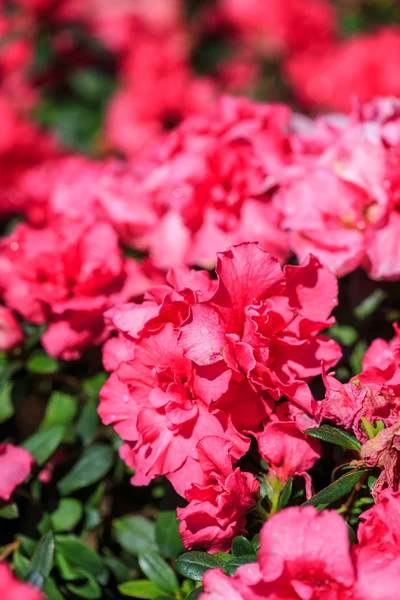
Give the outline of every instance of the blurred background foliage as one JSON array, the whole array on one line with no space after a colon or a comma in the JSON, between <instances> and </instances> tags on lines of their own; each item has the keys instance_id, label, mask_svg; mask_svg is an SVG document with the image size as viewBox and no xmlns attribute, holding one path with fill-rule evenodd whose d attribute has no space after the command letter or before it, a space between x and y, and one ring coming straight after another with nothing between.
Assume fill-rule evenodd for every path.
<instances>
[{"instance_id":1,"label":"blurred background foliage","mask_svg":"<svg viewBox=\"0 0 400 600\"><path fill-rule=\"evenodd\" d=\"M26 326L27 341L23 350L0 354L0 434L3 441L13 439L29 450L35 459L36 466L27 483L17 488L14 503L0 507L0 555L2 559L12 556L16 575L43 586L50 600L82 598L119 598L124 595L137 598L197 598L198 581L205 569L231 562L228 572L253 558L257 547L256 532L251 542L238 540L232 555L194 558L176 568L176 560L184 550L177 529L175 508L183 503L166 480L155 481L148 488L133 488L129 482L131 474L118 455L120 441L110 428L102 426L97 415L98 392L106 377L101 364L100 348L94 348L78 363L59 362L45 355L39 346L39 328ZM63 145L74 151L98 157L110 153L101 134L107 102L118 85L116 58L77 23L55 24L44 19L37 34L36 53L29 75L41 95L32 115L44 127L56 131ZM399 319L400 285L371 282L360 270L341 280L339 306L336 311L337 323L329 333L344 347L344 356L337 368L338 377L343 380L360 371L361 359L368 344L377 336L391 337L392 323ZM342 38L364 31L372 31L382 24L400 23L400 3L395 0L340 0L334 4L338 10ZM221 59L231 52L223 38L196 35L198 19L204 7L214 0L187 0L186 5L189 30L193 32L192 65L198 74L212 74ZM283 100L297 106L279 69L279 62L266 61L254 96L265 101ZM54 49L51 40L60 33L71 38L74 57ZM318 490L330 484L330 476L317 463L313 477ZM284 492L294 505L304 502L303 492L294 485ZM355 517L369 505L370 497L362 493L351 508ZM324 451L325 464L335 464L342 449L327 447ZM314 392L321 397L324 388L320 379L314 383Z\"/></svg>"}]
</instances>

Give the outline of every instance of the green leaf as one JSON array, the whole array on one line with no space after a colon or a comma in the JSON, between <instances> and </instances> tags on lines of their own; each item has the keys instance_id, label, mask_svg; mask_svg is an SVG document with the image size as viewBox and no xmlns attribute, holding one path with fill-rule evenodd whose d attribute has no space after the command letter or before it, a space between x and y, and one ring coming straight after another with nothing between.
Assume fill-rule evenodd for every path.
<instances>
[{"instance_id":1,"label":"green leaf","mask_svg":"<svg viewBox=\"0 0 400 600\"><path fill-rule=\"evenodd\" d=\"M0 518L1 518L9 520L15 519L19 517L19 511L18 507L16 503L12 503L7 505L0 509Z\"/></svg>"},{"instance_id":2,"label":"green leaf","mask_svg":"<svg viewBox=\"0 0 400 600\"><path fill-rule=\"evenodd\" d=\"M108 377L108 374L104 372L100 372L94 376L83 381L83 388L85 392L91 399L98 400L98 396L101 389Z\"/></svg>"},{"instance_id":3,"label":"green leaf","mask_svg":"<svg viewBox=\"0 0 400 600\"><path fill-rule=\"evenodd\" d=\"M110 570L116 579L117 583L123 583L128 581L132 578L129 570L127 566L119 559L112 555L110 551L106 549L107 555L104 559L105 564Z\"/></svg>"},{"instance_id":4,"label":"green leaf","mask_svg":"<svg viewBox=\"0 0 400 600\"><path fill-rule=\"evenodd\" d=\"M373 314L386 297L387 294L381 289L377 288L355 308L354 313L358 320L363 320Z\"/></svg>"},{"instance_id":5,"label":"green leaf","mask_svg":"<svg viewBox=\"0 0 400 600\"><path fill-rule=\"evenodd\" d=\"M204 594L204 588L202 587L198 587L200 588L197 588L192 592L188 598L188 600L198 600L198 599L203 592Z\"/></svg>"},{"instance_id":6,"label":"green leaf","mask_svg":"<svg viewBox=\"0 0 400 600\"><path fill-rule=\"evenodd\" d=\"M65 425L70 423L74 418L77 411L77 402L72 396L55 390L51 395L47 405L45 415L40 427L41 429L45 429L55 425Z\"/></svg>"},{"instance_id":7,"label":"green leaf","mask_svg":"<svg viewBox=\"0 0 400 600\"><path fill-rule=\"evenodd\" d=\"M52 530L52 525L51 521L50 516L49 514L45 512L42 518L39 523L38 522L37 528L41 535L43 535Z\"/></svg>"},{"instance_id":8,"label":"green leaf","mask_svg":"<svg viewBox=\"0 0 400 600\"><path fill-rule=\"evenodd\" d=\"M293 478L290 477L286 482L280 493L278 501L277 509L278 511L284 508L288 503L292 492Z\"/></svg>"},{"instance_id":9,"label":"green leaf","mask_svg":"<svg viewBox=\"0 0 400 600\"><path fill-rule=\"evenodd\" d=\"M367 471L362 469L360 470L354 470L347 473L328 486L328 487L316 494L309 500L302 504L302 506L316 506L320 504L324 504L327 505L338 500L350 492L358 482L359 482L366 472Z\"/></svg>"},{"instance_id":10,"label":"green leaf","mask_svg":"<svg viewBox=\"0 0 400 600\"><path fill-rule=\"evenodd\" d=\"M109 74L94 68L82 68L72 72L70 79L70 84L74 91L86 102L91 102L95 105L98 103L99 99L104 99L110 95L115 85L115 82Z\"/></svg>"},{"instance_id":11,"label":"green leaf","mask_svg":"<svg viewBox=\"0 0 400 600\"><path fill-rule=\"evenodd\" d=\"M71 498L61 499L57 508L50 516L52 527L55 532L60 532L72 530L81 519L83 512L82 504L78 500Z\"/></svg>"},{"instance_id":12,"label":"green leaf","mask_svg":"<svg viewBox=\"0 0 400 600\"><path fill-rule=\"evenodd\" d=\"M232 545L232 555L236 557L244 556L249 555L254 555L254 550L249 540L242 536L238 536L234 538Z\"/></svg>"},{"instance_id":13,"label":"green leaf","mask_svg":"<svg viewBox=\"0 0 400 600\"><path fill-rule=\"evenodd\" d=\"M154 552L149 552L147 553L139 554L139 564L142 571L149 579L164 591L172 593L177 591L179 588L179 584L176 576L174 572L165 560L158 554Z\"/></svg>"},{"instance_id":14,"label":"green leaf","mask_svg":"<svg viewBox=\"0 0 400 600\"><path fill-rule=\"evenodd\" d=\"M368 346L365 340L360 340L355 346L349 360L352 370L353 374L359 374L362 370L362 362L363 358Z\"/></svg>"},{"instance_id":15,"label":"green leaf","mask_svg":"<svg viewBox=\"0 0 400 600\"><path fill-rule=\"evenodd\" d=\"M64 596L60 592L56 583L53 579L49 577L46 581L43 590L47 599L51 600L64 600Z\"/></svg>"},{"instance_id":16,"label":"green leaf","mask_svg":"<svg viewBox=\"0 0 400 600\"><path fill-rule=\"evenodd\" d=\"M230 562L228 561L232 560L232 555L224 552L217 552L213 554L214 557L220 561L225 562Z\"/></svg>"},{"instance_id":17,"label":"green leaf","mask_svg":"<svg viewBox=\"0 0 400 600\"><path fill-rule=\"evenodd\" d=\"M184 550L184 547L179 532L179 523L176 517L176 511L165 511L159 513L156 520L155 528L156 540L162 555L167 558L175 558L181 554Z\"/></svg>"},{"instance_id":18,"label":"green leaf","mask_svg":"<svg viewBox=\"0 0 400 600\"><path fill-rule=\"evenodd\" d=\"M12 401L12 389L13 385L11 381L7 381L0 386L0 424L6 421L13 416L14 412L14 407Z\"/></svg>"},{"instance_id":19,"label":"green leaf","mask_svg":"<svg viewBox=\"0 0 400 600\"><path fill-rule=\"evenodd\" d=\"M156 543L155 528L154 523L143 517L126 517L114 520L113 525L115 535L119 543L128 553L137 556L140 552L157 551L158 548Z\"/></svg>"},{"instance_id":20,"label":"green leaf","mask_svg":"<svg viewBox=\"0 0 400 600\"><path fill-rule=\"evenodd\" d=\"M82 584L72 583L68 583L66 587L71 592L77 596L90 600L95 599L102 598L102 592L101 588L98 584L93 577L86 573L82 569L81 573L82 577L86 577L86 581Z\"/></svg>"},{"instance_id":21,"label":"green leaf","mask_svg":"<svg viewBox=\"0 0 400 600\"><path fill-rule=\"evenodd\" d=\"M34 351L30 356L26 364L26 367L29 372L37 374L51 374L57 372L59 369L59 363L53 358L41 351Z\"/></svg>"},{"instance_id":22,"label":"green leaf","mask_svg":"<svg viewBox=\"0 0 400 600\"><path fill-rule=\"evenodd\" d=\"M262 499L267 498L268 498L271 502L274 495L274 490L269 480L264 477L260 476L258 479L260 484L260 494Z\"/></svg>"},{"instance_id":23,"label":"green leaf","mask_svg":"<svg viewBox=\"0 0 400 600\"><path fill-rule=\"evenodd\" d=\"M42 537L37 546L34 553L25 579L31 584L40 589L42 589L46 579L49 575L54 563L55 542L52 532L49 532Z\"/></svg>"},{"instance_id":24,"label":"green leaf","mask_svg":"<svg viewBox=\"0 0 400 600\"><path fill-rule=\"evenodd\" d=\"M66 581L70 581L74 580L79 579L80 576L79 569L74 568L68 561L62 553L56 550L55 562L62 579L62 580Z\"/></svg>"},{"instance_id":25,"label":"green leaf","mask_svg":"<svg viewBox=\"0 0 400 600\"><path fill-rule=\"evenodd\" d=\"M110 447L104 444L94 444L84 450L78 461L67 475L63 477L57 485L61 495L67 495L80 489L88 486L98 481L104 477L111 467L113 462L113 453Z\"/></svg>"},{"instance_id":26,"label":"green leaf","mask_svg":"<svg viewBox=\"0 0 400 600\"><path fill-rule=\"evenodd\" d=\"M63 438L65 430L65 426L58 425L45 430L35 433L21 444L22 447L29 451L38 465L41 466L46 463L55 451L61 442Z\"/></svg>"},{"instance_id":27,"label":"green leaf","mask_svg":"<svg viewBox=\"0 0 400 600\"><path fill-rule=\"evenodd\" d=\"M159 588L156 584L151 581L145 580L137 580L123 583L118 586L118 589L123 595L135 598L144 599L142 600L152 599L163 594L163 589Z\"/></svg>"},{"instance_id":28,"label":"green leaf","mask_svg":"<svg viewBox=\"0 0 400 600\"><path fill-rule=\"evenodd\" d=\"M224 570L228 575L232 576L241 565L247 564L256 562L256 558L254 554L246 555L236 557L224 566Z\"/></svg>"},{"instance_id":29,"label":"green leaf","mask_svg":"<svg viewBox=\"0 0 400 600\"><path fill-rule=\"evenodd\" d=\"M30 557L32 557L37 545L36 541L29 537L23 535L19 535L18 538L22 540L21 548L26 555Z\"/></svg>"},{"instance_id":30,"label":"green leaf","mask_svg":"<svg viewBox=\"0 0 400 600\"><path fill-rule=\"evenodd\" d=\"M99 418L97 413L97 409L98 403L95 399L90 398L85 404L81 413L78 421L76 425L75 430L77 434L83 441L86 444L90 442L95 434L99 422Z\"/></svg>"},{"instance_id":31,"label":"green leaf","mask_svg":"<svg viewBox=\"0 0 400 600\"><path fill-rule=\"evenodd\" d=\"M361 444L356 437L340 429L327 425L322 425L318 428L307 429L305 433L310 436L330 443L338 445L344 448L354 450L358 452L361 448Z\"/></svg>"},{"instance_id":32,"label":"green leaf","mask_svg":"<svg viewBox=\"0 0 400 600\"><path fill-rule=\"evenodd\" d=\"M329 336L338 341L341 345L348 346L352 346L356 341L358 337L358 333L356 329L350 326L344 325L339 325L338 323L334 323L329 330Z\"/></svg>"},{"instance_id":33,"label":"green leaf","mask_svg":"<svg viewBox=\"0 0 400 600\"><path fill-rule=\"evenodd\" d=\"M260 535L259 533L255 535L251 541L251 544L253 548L255 553L257 553L260 548L261 544L260 539Z\"/></svg>"},{"instance_id":34,"label":"green leaf","mask_svg":"<svg viewBox=\"0 0 400 600\"><path fill-rule=\"evenodd\" d=\"M107 572L104 566L102 558L93 550L87 546L75 536L63 535L57 535L56 537L57 551L63 555L71 566L76 568L85 570L96 578L102 577Z\"/></svg>"},{"instance_id":35,"label":"green leaf","mask_svg":"<svg viewBox=\"0 0 400 600\"><path fill-rule=\"evenodd\" d=\"M214 556L206 553L205 552L193 551L184 554L177 559L176 566L179 573L185 577L197 581L201 581L204 574L207 570L214 568L223 568L225 563Z\"/></svg>"},{"instance_id":36,"label":"green leaf","mask_svg":"<svg viewBox=\"0 0 400 600\"><path fill-rule=\"evenodd\" d=\"M30 561L26 557L22 555L18 548L13 554L13 567L16 575L20 580L24 580L29 568Z\"/></svg>"}]
</instances>

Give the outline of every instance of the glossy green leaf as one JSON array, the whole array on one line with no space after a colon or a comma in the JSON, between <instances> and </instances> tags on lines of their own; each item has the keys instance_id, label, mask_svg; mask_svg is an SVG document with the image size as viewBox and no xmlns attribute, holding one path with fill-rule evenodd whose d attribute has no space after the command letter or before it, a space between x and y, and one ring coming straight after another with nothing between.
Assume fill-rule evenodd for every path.
<instances>
[{"instance_id":1,"label":"glossy green leaf","mask_svg":"<svg viewBox=\"0 0 400 600\"><path fill-rule=\"evenodd\" d=\"M16 575L19 580L24 580L29 568L30 563L29 559L22 555L19 548L13 554L13 567Z\"/></svg>"},{"instance_id":2,"label":"glossy green leaf","mask_svg":"<svg viewBox=\"0 0 400 600\"><path fill-rule=\"evenodd\" d=\"M78 461L71 470L57 485L61 495L68 495L80 489L88 486L98 481L104 477L111 467L113 462L113 452L109 446L105 444L95 444L85 449Z\"/></svg>"},{"instance_id":3,"label":"glossy green leaf","mask_svg":"<svg viewBox=\"0 0 400 600\"><path fill-rule=\"evenodd\" d=\"M109 378L106 372L101 372L90 378L83 381L83 388L86 394L91 398L97 400L100 391L105 382Z\"/></svg>"},{"instance_id":4,"label":"glossy green leaf","mask_svg":"<svg viewBox=\"0 0 400 600\"><path fill-rule=\"evenodd\" d=\"M11 504L5 505L4 507L0 509L0 518L4 519L11 520L15 519L19 517L19 511L18 506L15 502Z\"/></svg>"},{"instance_id":5,"label":"glossy green leaf","mask_svg":"<svg viewBox=\"0 0 400 600\"><path fill-rule=\"evenodd\" d=\"M167 558L175 558L181 554L184 550L184 547L179 532L179 522L176 517L176 511L165 511L159 513L156 520L155 528L156 540L162 555Z\"/></svg>"},{"instance_id":6,"label":"glossy green leaf","mask_svg":"<svg viewBox=\"0 0 400 600\"><path fill-rule=\"evenodd\" d=\"M83 441L86 444L90 442L95 434L99 421L98 412L97 414L98 401L95 399L89 398L85 404L78 420L76 424L75 430L77 434Z\"/></svg>"},{"instance_id":7,"label":"glossy green leaf","mask_svg":"<svg viewBox=\"0 0 400 600\"><path fill-rule=\"evenodd\" d=\"M51 578L49 577L46 581L43 590L47 599L52 600L64 600L64 597L59 590L58 586L55 581Z\"/></svg>"},{"instance_id":8,"label":"glossy green leaf","mask_svg":"<svg viewBox=\"0 0 400 600\"><path fill-rule=\"evenodd\" d=\"M49 532L42 537L37 546L34 553L27 573L25 579L32 585L41 589L42 589L46 579L49 575L54 563L55 543L53 533Z\"/></svg>"},{"instance_id":9,"label":"glossy green leaf","mask_svg":"<svg viewBox=\"0 0 400 600\"><path fill-rule=\"evenodd\" d=\"M373 314L386 297L387 294L381 289L377 288L355 308L354 313L358 320L363 320Z\"/></svg>"},{"instance_id":10,"label":"glossy green leaf","mask_svg":"<svg viewBox=\"0 0 400 600\"><path fill-rule=\"evenodd\" d=\"M79 579L80 575L79 571L79 567L77 568L71 565L65 556L60 552L56 550L55 562L62 579L65 581L71 581Z\"/></svg>"},{"instance_id":11,"label":"glossy green leaf","mask_svg":"<svg viewBox=\"0 0 400 600\"><path fill-rule=\"evenodd\" d=\"M185 577L197 581L201 581L204 574L207 570L214 568L223 568L225 563L224 561L219 560L213 555L208 554L204 552L193 551L184 554L177 559L176 566L179 573Z\"/></svg>"},{"instance_id":12,"label":"glossy green leaf","mask_svg":"<svg viewBox=\"0 0 400 600\"><path fill-rule=\"evenodd\" d=\"M362 362L363 358L368 346L365 340L360 340L356 344L352 353L349 360L352 370L353 375L359 374L362 370Z\"/></svg>"},{"instance_id":13,"label":"glossy green leaf","mask_svg":"<svg viewBox=\"0 0 400 600\"><path fill-rule=\"evenodd\" d=\"M163 590L151 581L145 580L138 580L132 581L125 582L119 585L118 589L123 595L144 600L153 599L163 594Z\"/></svg>"},{"instance_id":14,"label":"glossy green leaf","mask_svg":"<svg viewBox=\"0 0 400 600\"><path fill-rule=\"evenodd\" d=\"M241 565L247 564L256 562L256 558L254 554L250 554L248 555L244 555L233 558L231 561L224 566L224 570L228 575L232 576Z\"/></svg>"},{"instance_id":15,"label":"glossy green leaf","mask_svg":"<svg viewBox=\"0 0 400 600\"><path fill-rule=\"evenodd\" d=\"M31 354L26 364L26 367L29 372L37 374L51 374L57 372L59 369L59 363L53 358L41 351L36 351Z\"/></svg>"},{"instance_id":16,"label":"glossy green leaf","mask_svg":"<svg viewBox=\"0 0 400 600\"><path fill-rule=\"evenodd\" d=\"M106 571L102 558L93 550L76 537L67 535L57 535L56 537L57 551L63 555L71 566L79 569L83 569L88 572L96 578L101 577Z\"/></svg>"},{"instance_id":17,"label":"glossy green leaf","mask_svg":"<svg viewBox=\"0 0 400 600\"><path fill-rule=\"evenodd\" d=\"M232 555L224 552L217 552L212 555L220 561L224 562L228 562L232 559Z\"/></svg>"},{"instance_id":18,"label":"glossy green leaf","mask_svg":"<svg viewBox=\"0 0 400 600\"><path fill-rule=\"evenodd\" d=\"M66 587L71 592L80 598L84 598L90 600L96 600L102 597L102 590L100 586L93 577L83 571L81 571L82 578L87 577L83 583L68 583Z\"/></svg>"},{"instance_id":19,"label":"glossy green leaf","mask_svg":"<svg viewBox=\"0 0 400 600\"><path fill-rule=\"evenodd\" d=\"M12 401L12 390L13 384L9 381L4 382L6 383L1 384L0 389L0 424L6 421L12 417L14 413L14 407Z\"/></svg>"},{"instance_id":20,"label":"glossy green leaf","mask_svg":"<svg viewBox=\"0 0 400 600\"><path fill-rule=\"evenodd\" d=\"M334 323L329 330L329 336L336 340L342 345L346 346L350 346L354 344L358 337L358 333L356 329L350 326L346 325L339 325L338 323Z\"/></svg>"},{"instance_id":21,"label":"glossy green leaf","mask_svg":"<svg viewBox=\"0 0 400 600\"><path fill-rule=\"evenodd\" d=\"M260 534L256 534L253 538L252 537L251 544L256 554L260 548L261 544L260 539Z\"/></svg>"},{"instance_id":22,"label":"glossy green leaf","mask_svg":"<svg viewBox=\"0 0 400 600\"><path fill-rule=\"evenodd\" d=\"M361 444L356 437L340 429L327 425L321 425L320 427L308 429L304 432L308 435L320 440L335 444L347 449L350 449L355 451L359 451L361 447Z\"/></svg>"},{"instance_id":23,"label":"glossy green leaf","mask_svg":"<svg viewBox=\"0 0 400 600\"><path fill-rule=\"evenodd\" d=\"M192 591L192 592L188 598L188 600L198 600L201 594L204 593L204 589L203 587L199 587Z\"/></svg>"},{"instance_id":24,"label":"glossy green leaf","mask_svg":"<svg viewBox=\"0 0 400 600\"><path fill-rule=\"evenodd\" d=\"M350 492L351 492L354 487L362 478L367 471L360 469L362 470L354 470L349 472L342 476L323 490L316 494L301 506L316 506L320 504L328 505L340 499Z\"/></svg>"},{"instance_id":25,"label":"glossy green leaf","mask_svg":"<svg viewBox=\"0 0 400 600\"><path fill-rule=\"evenodd\" d=\"M167 592L176 592L179 588L179 584L176 576L174 572L165 560L158 554L154 552L146 552L148 553L139 554L139 564L141 569L148 579Z\"/></svg>"},{"instance_id":26,"label":"glossy green leaf","mask_svg":"<svg viewBox=\"0 0 400 600\"><path fill-rule=\"evenodd\" d=\"M34 434L22 443L21 446L30 452L37 464L41 466L45 464L59 446L63 438L65 430L65 426L58 425Z\"/></svg>"},{"instance_id":27,"label":"glossy green leaf","mask_svg":"<svg viewBox=\"0 0 400 600\"><path fill-rule=\"evenodd\" d=\"M77 411L77 404L76 399L69 395L58 391L52 393L48 402L44 418L41 424L41 430L56 425L65 425L71 422L74 418Z\"/></svg>"},{"instance_id":28,"label":"glossy green leaf","mask_svg":"<svg viewBox=\"0 0 400 600\"><path fill-rule=\"evenodd\" d=\"M151 521L143 517L126 517L114 520L113 525L116 538L120 544L129 554L136 555L142 552L157 551L158 547L156 543L155 526Z\"/></svg>"},{"instance_id":29,"label":"glossy green leaf","mask_svg":"<svg viewBox=\"0 0 400 600\"><path fill-rule=\"evenodd\" d=\"M232 555L235 557L250 555L254 554L254 550L249 540L242 536L238 536L233 539L232 545Z\"/></svg>"},{"instance_id":30,"label":"glossy green leaf","mask_svg":"<svg viewBox=\"0 0 400 600\"><path fill-rule=\"evenodd\" d=\"M279 496L277 509L278 511L282 509L288 504L292 491L293 482L293 478L290 477L286 482L284 486L281 491Z\"/></svg>"},{"instance_id":31,"label":"glossy green leaf","mask_svg":"<svg viewBox=\"0 0 400 600\"><path fill-rule=\"evenodd\" d=\"M65 499L61 499L57 508L50 516L52 527L55 532L60 532L72 530L82 518L83 511L82 503L77 500L72 498L67 498Z\"/></svg>"},{"instance_id":32,"label":"glossy green leaf","mask_svg":"<svg viewBox=\"0 0 400 600\"><path fill-rule=\"evenodd\" d=\"M105 565L109 568L117 582L118 583L123 583L128 581L132 578L129 570L127 566L118 558L111 554L111 553L107 548L106 550L107 556L105 556L104 561Z\"/></svg>"}]
</instances>

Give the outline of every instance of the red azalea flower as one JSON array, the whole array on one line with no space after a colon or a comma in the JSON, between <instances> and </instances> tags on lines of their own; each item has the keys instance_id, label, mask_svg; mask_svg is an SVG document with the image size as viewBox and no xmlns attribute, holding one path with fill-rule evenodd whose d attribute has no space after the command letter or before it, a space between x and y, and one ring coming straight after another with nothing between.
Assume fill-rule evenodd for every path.
<instances>
[{"instance_id":1,"label":"red azalea flower","mask_svg":"<svg viewBox=\"0 0 400 600\"><path fill-rule=\"evenodd\" d=\"M197 445L200 464L205 475L205 481L200 484L195 483L186 491L185 498L190 502L185 508L177 510L177 517L181 522L179 528L182 541L187 549L200 548L213 552L230 550L232 541L235 536L245 534L245 515L255 504L255 495L259 488L259 484L253 475L242 471L238 468L233 469L232 445L228 441L218 437L206 436Z\"/></svg>"},{"instance_id":2,"label":"red azalea flower","mask_svg":"<svg viewBox=\"0 0 400 600\"><path fill-rule=\"evenodd\" d=\"M4 562L0 564L0 589L1 597L5 600L45 600L45 597L41 591L27 583L19 581L12 572L9 566Z\"/></svg>"},{"instance_id":3,"label":"red azalea flower","mask_svg":"<svg viewBox=\"0 0 400 600\"><path fill-rule=\"evenodd\" d=\"M103 319L103 312L117 302L127 300L144 292L147 286L147 281L137 264L132 260L123 258L118 243L117 235L108 223L100 221L91 223L65 221L56 221L47 227L36 229L24 224L18 225L10 236L3 238L0 244L0 290L7 305L14 309L28 321L38 324L48 322L48 327L42 339L45 348L51 355L69 360L78 358L83 350L104 340L107 334Z\"/></svg>"},{"instance_id":4,"label":"red azalea flower","mask_svg":"<svg viewBox=\"0 0 400 600\"><path fill-rule=\"evenodd\" d=\"M15 488L23 482L29 476L34 461L30 453L26 450L10 444L0 444L0 461L1 465L0 486L0 498L5 501L9 500Z\"/></svg>"}]
</instances>

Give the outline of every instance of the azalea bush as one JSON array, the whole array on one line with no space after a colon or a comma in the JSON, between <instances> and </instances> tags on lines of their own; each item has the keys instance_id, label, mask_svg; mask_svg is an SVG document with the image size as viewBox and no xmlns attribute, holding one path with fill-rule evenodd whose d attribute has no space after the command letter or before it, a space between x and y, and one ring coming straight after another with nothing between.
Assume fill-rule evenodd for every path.
<instances>
[{"instance_id":1,"label":"azalea bush","mask_svg":"<svg viewBox=\"0 0 400 600\"><path fill-rule=\"evenodd\" d=\"M5 600L143 599L174 600L398 600L400 576L400 14L396 1L215 0L211 1L149 0L9 0L0 5L0 589Z\"/></svg>"}]
</instances>

